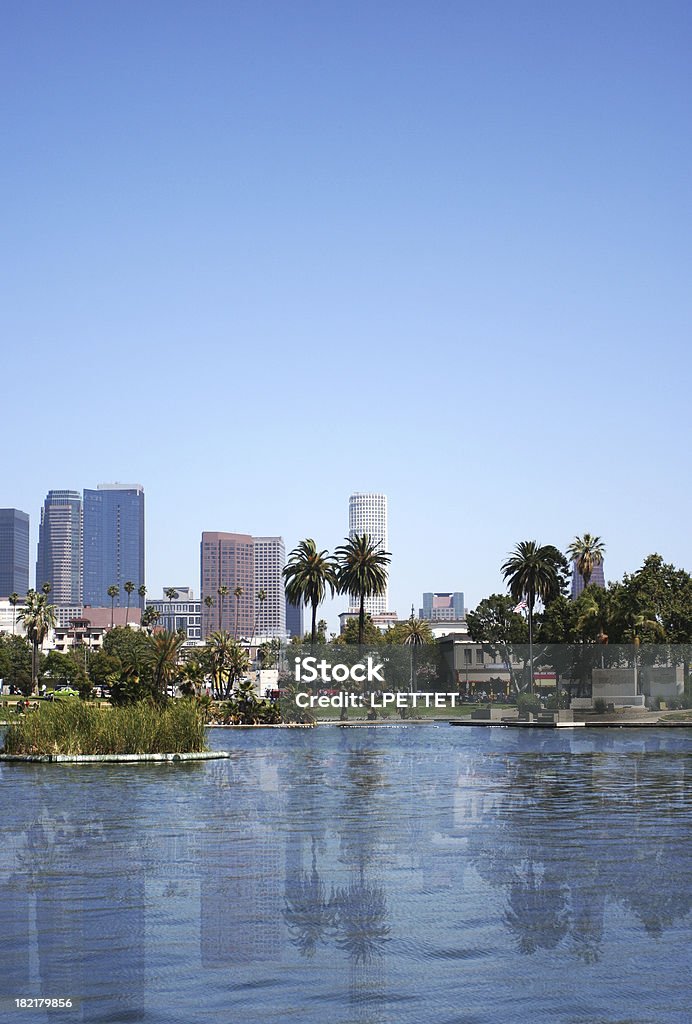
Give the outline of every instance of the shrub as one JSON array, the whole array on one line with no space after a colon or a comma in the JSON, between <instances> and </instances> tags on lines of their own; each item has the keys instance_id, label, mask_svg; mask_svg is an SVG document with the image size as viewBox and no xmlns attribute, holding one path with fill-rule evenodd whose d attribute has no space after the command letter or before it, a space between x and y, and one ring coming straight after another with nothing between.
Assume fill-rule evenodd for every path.
<instances>
[{"instance_id":1,"label":"shrub","mask_svg":"<svg viewBox=\"0 0 692 1024\"><path fill-rule=\"evenodd\" d=\"M595 698L593 705L593 709L596 714L605 714L607 711L607 701L603 698Z\"/></svg>"},{"instance_id":2,"label":"shrub","mask_svg":"<svg viewBox=\"0 0 692 1024\"><path fill-rule=\"evenodd\" d=\"M103 709L75 700L45 704L24 716L20 721L9 726L5 738L4 752L10 754L98 754L199 752L206 749L203 717L191 701L179 700L162 707L146 702L107 709Z\"/></svg>"},{"instance_id":3,"label":"shrub","mask_svg":"<svg viewBox=\"0 0 692 1024\"><path fill-rule=\"evenodd\" d=\"M528 712L538 713L541 709L541 704L538 695L526 693L520 693L517 698L517 705L520 714Z\"/></svg>"}]
</instances>

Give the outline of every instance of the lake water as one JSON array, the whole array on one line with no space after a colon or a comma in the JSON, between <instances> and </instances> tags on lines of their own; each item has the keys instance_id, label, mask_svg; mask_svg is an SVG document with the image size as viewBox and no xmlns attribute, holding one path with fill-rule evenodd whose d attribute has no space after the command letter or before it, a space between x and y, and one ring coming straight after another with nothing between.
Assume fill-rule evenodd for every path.
<instances>
[{"instance_id":1,"label":"lake water","mask_svg":"<svg viewBox=\"0 0 692 1024\"><path fill-rule=\"evenodd\" d=\"M299 1022L303 1024L611 1024L674 1024L689 1021L692 860L690 852L692 735L686 730L522 730L437 725L303 730L212 730L212 746L233 751L233 759L177 765L0 765L3 837L0 852L0 1018L18 1021L157 1022ZM80 999L71 1010L13 1010L15 997Z\"/></svg>"}]
</instances>

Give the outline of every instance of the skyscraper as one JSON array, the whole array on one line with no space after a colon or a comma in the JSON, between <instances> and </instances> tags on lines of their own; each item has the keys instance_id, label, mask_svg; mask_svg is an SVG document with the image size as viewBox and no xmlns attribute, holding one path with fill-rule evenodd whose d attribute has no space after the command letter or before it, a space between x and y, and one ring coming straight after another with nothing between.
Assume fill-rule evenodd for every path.
<instances>
[{"instance_id":1,"label":"skyscraper","mask_svg":"<svg viewBox=\"0 0 692 1024\"><path fill-rule=\"evenodd\" d=\"M224 630L239 638L252 636L254 622L255 572L255 562L253 538L249 535L221 532L203 532L201 542L201 564L200 569L201 591L202 639L217 630ZM234 592L238 587L243 592L237 597ZM226 588L226 593L219 594L220 588Z\"/></svg>"},{"instance_id":2,"label":"skyscraper","mask_svg":"<svg viewBox=\"0 0 692 1024\"><path fill-rule=\"evenodd\" d=\"M142 485L102 484L95 490L84 489L83 505L83 604L98 607L111 606L107 591L112 584L119 587L119 594L115 599L115 606L125 606L127 599L123 584L130 580L138 589L145 581L144 491ZM134 593L131 604L143 608L145 600Z\"/></svg>"},{"instance_id":3,"label":"skyscraper","mask_svg":"<svg viewBox=\"0 0 692 1024\"><path fill-rule=\"evenodd\" d=\"M8 597L14 593L24 598L29 588L29 515L14 508L0 509L0 597Z\"/></svg>"},{"instance_id":4,"label":"skyscraper","mask_svg":"<svg viewBox=\"0 0 692 1024\"><path fill-rule=\"evenodd\" d=\"M256 637L286 637L285 602L282 573L285 565L285 545L282 537L254 537L250 535L219 532L203 532L201 543L201 590L202 638L216 630L222 629L241 639ZM265 595L264 601L258 601L257 594L262 590ZM226 593L218 594L221 588L226 588Z\"/></svg>"},{"instance_id":5,"label":"skyscraper","mask_svg":"<svg viewBox=\"0 0 692 1024\"><path fill-rule=\"evenodd\" d=\"M577 567L576 561L572 561L572 574L571 599L574 600L584 591L584 579ZM606 586L604 574L604 563L602 562L593 567L592 574L589 581L589 585L595 585L605 589Z\"/></svg>"},{"instance_id":6,"label":"skyscraper","mask_svg":"<svg viewBox=\"0 0 692 1024\"><path fill-rule=\"evenodd\" d=\"M388 551L387 522L387 499L385 494L356 492L349 497L349 536L368 534L374 545L384 551ZM366 613L376 615L386 612L388 608L388 589L382 595L365 599L364 605ZM352 597L349 611L357 612L359 607Z\"/></svg>"},{"instance_id":7,"label":"skyscraper","mask_svg":"<svg viewBox=\"0 0 692 1024\"><path fill-rule=\"evenodd\" d=\"M289 637L297 636L302 639L304 632L303 614L304 610L304 606L302 602L297 605L293 604L286 598L285 608L286 626L286 630Z\"/></svg>"},{"instance_id":8,"label":"skyscraper","mask_svg":"<svg viewBox=\"0 0 692 1024\"><path fill-rule=\"evenodd\" d=\"M283 572L286 562L285 544L282 537L253 537L255 557L255 597L260 590L264 591L265 601L257 601L253 634L259 637L279 637L283 639L286 635L286 608Z\"/></svg>"},{"instance_id":9,"label":"skyscraper","mask_svg":"<svg viewBox=\"0 0 692 1024\"><path fill-rule=\"evenodd\" d=\"M50 602L57 606L79 606L82 602L82 499L79 492L68 490L50 490L41 511L36 569L36 590L40 589L45 582L51 583Z\"/></svg>"}]
</instances>

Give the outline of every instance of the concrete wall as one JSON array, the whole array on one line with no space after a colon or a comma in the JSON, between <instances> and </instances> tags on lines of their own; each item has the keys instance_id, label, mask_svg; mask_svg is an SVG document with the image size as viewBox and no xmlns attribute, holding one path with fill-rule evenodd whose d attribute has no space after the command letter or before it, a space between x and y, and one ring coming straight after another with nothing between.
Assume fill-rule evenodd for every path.
<instances>
[{"instance_id":1,"label":"concrete wall","mask_svg":"<svg viewBox=\"0 0 692 1024\"><path fill-rule=\"evenodd\" d=\"M684 693L684 670L682 665L675 666L660 666L646 667L641 670L640 684L641 692L652 698L673 699L682 697Z\"/></svg>"}]
</instances>

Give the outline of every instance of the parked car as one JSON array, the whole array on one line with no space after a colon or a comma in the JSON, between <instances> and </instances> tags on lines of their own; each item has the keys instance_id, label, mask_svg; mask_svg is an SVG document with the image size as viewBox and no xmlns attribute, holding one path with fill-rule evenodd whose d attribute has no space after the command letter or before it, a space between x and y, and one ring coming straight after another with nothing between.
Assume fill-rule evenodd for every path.
<instances>
[{"instance_id":1,"label":"parked car","mask_svg":"<svg viewBox=\"0 0 692 1024\"><path fill-rule=\"evenodd\" d=\"M71 687L67 686L59 687L54 690L47 690L46 697L51 700L60 700L75 697L79 698L79 692Z\"/></svg>"}]
</instances>

